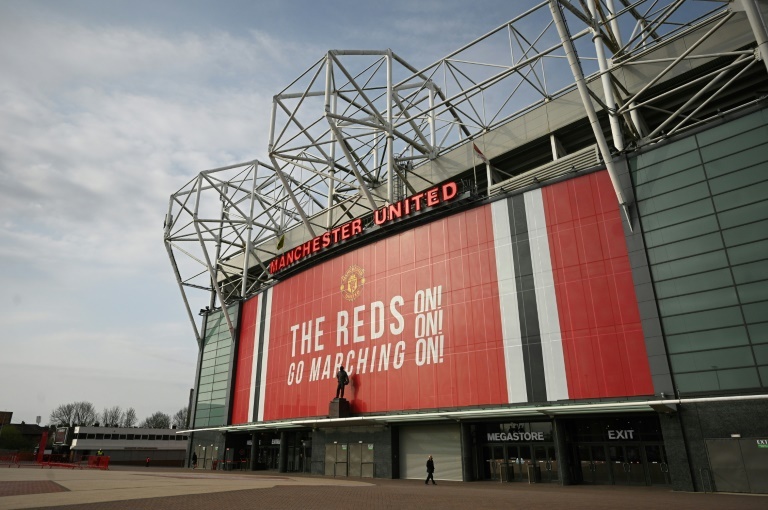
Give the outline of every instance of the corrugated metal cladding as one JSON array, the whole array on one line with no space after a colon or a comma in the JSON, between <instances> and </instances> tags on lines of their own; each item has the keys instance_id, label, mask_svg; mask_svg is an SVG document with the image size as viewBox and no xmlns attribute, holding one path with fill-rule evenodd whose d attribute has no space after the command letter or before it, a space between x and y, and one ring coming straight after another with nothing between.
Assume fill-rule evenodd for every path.
<instances>
[{"instance_id":1,"label":"corrugated metal cladding","mask_svg":"<svg viewBox=\"0 0 768 510\"><path fill-rule=\"evenodd\" d=\"M400 477L404 479L426 479L426 461L431 454L435 464L434 479L439 480L447 480L462 481L460 429L459 424L453 425L405 426L400 428Z\"/></svg>"}]
</instances>

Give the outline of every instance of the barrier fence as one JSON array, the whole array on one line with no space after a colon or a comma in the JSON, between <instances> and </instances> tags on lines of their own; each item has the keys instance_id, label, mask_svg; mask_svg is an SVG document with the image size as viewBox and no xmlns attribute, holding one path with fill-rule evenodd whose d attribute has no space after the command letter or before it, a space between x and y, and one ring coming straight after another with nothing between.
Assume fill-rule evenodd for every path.
<instances>
[{"instance_id":1,"label":"barrier fence","mask_svg":"<svg viewBox=\"0 0 768 510\"><path fill-rule=\"evenodd\" d=\"M18 454L0 455L0 465L7 465L7 467L15 467L19 468L24 467L55 468L84 469L98 469L105 470L109 469L110 456L84 456L71 460L65 455L59 455L47 454L40 456L30 453L16 453Z\"/></svg>"}]
</instances>

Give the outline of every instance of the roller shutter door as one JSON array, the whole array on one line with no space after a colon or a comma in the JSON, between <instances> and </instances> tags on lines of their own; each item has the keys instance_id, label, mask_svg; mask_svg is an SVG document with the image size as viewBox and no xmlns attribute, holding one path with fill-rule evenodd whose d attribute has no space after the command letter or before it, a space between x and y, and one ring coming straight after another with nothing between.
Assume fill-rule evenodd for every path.
<instances>
[{"instance_id":1,"label":"roller shutter door","mask_svg":"<svg viewBox=\"0 0 768 510\"><path fill-rule=\"evenodd\" d=\"M400 428L400 476L404 479L426 479L426 463L428 456L432 454L435 464L435 470L434 479L439 480L449 480L462 481L460 426L456 425L434 425L432 426L406 426Z\"/></svg>"}]
</instances>

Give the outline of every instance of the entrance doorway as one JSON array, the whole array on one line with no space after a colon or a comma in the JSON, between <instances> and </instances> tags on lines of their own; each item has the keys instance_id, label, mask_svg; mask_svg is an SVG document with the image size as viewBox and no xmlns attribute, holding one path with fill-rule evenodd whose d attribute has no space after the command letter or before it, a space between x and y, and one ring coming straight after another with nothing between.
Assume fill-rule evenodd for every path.
<instances>
[{"instance_id":1,"label":"entrance doorway","mask_svg":"<svg viewBox=\"0 0 768 510\"><path fill-rule=\"evenodd\" d=\"M485 478L507 482L526 482L530 480L534 482L555 482L559 481L558 472L558 463L554 444L525 444L484 446L485 472Z\"/></svg>"},{"instance_id":2,"label":"entrance doorway","mask_svg":"<svg viewBox=\"0 0 768 510\"><path fill-rule=\"evenodd\" d=\"M326 444L325 453L325 474L329 476L342 476L374 478L374 443L358 443L344 444L332 443Z\"/></svg>"},{"instance_id":3,"label":"entrance doorway","mask_svg":"<svg viewBox=\"0 0 768 510\"><path fill-rule=\"evenodd\" d=\"M606 444L578 445L576 453L582 482L588 484L643 485L666 485L670 483L669 473L664 446L660 444L619 444L612 443Z\"/></svg>"}]
</instances>

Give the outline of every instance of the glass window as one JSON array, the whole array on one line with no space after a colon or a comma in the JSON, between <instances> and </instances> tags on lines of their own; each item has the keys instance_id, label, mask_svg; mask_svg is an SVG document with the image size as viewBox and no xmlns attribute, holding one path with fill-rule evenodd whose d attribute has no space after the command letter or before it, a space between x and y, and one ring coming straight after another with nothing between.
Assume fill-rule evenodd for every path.
<instances>
[{"instance_id":1,"label":"glass window","mask_svg":"<svg viewBox=\"0 0 768 510\"><path fill-rule=\"evenodd\" d=\"M718 251L674 261L651 266L651 271L655 280L666 280L672 278L707 272L715 269L727 267L728 261L724 251Z\"/></svg>"},{"instance_id":2,"label":"glass window","mask_svg":"<svg viewBox=\"0 0 768 510\"><path fill-rule=\"evenodd\" d=\"M649 231L685 222L697 218L707 216L714 213L714 208L710 197L669 210L658 213L640 216L645 231Z\"/></svg>"},{"instance_id":3,"label":"glass window","mask_svg":"<svg viewBox=\"0 0 768 510\"><path fill-rule=\"evenodd\" d=\"M662 211L668 211L669 209L676 208L684 204L689 204L705 198L709 198L710 194L706 182L702 182L688 187L643 200L638 202L638 209L641 215L648 215Z\"/></svg>"},{"instance_id":4,"label":"glass window","mask_svg":"<svg viewBox=\"0 0 768 510\"><path fill-rule=\"evenodd\" d=\"M213 390L219 390L226 389L227 387L227 382L225 381L221 381L223 382L218 382L213 384L212 387Z\"/></svg>"},{"instance_id":5,"label":"glass window","mask_svg":"<svg viewBox=\"0 0 768 510\"><path fill-rule=\"evenodd\" d=\"M723 230L723 236L727 247L761 240L768 238L768 220L764 220L730 229Z\"/></svg>"},{"instance_id":6,"label":"glass window","mask_svg":"<svg viewBox=\"0 0 768 510\"><path fill-rule=\"evenodd\" d=\"M720 309L662 318L662 323L667 334L671 334L724 328L730 326L742 325L743 321L739 306L730 308Z\"/></svg>"},{"instance_id":7,"label":"glass window","mask_svg":"<svg viewBox=\"0 0 768 510\"><path fill-rule=\"evenodd\" d=\"M645 184L636 186L636 199L640 201L683 188L687 187L705 180L705 175L702 167L697 166L684 171L664 175L663 177Z\"/></svg>"},{"instance_id":8,"label":"glass window","mask_svg":"<svg viewBox=\"0 0 768 510\"><path fill-rule=\"evenodd\" d=\"M768 344L760 344L762 345L757 345L753 347L753 349L756 361L757 364L768 365Z\"/></svg>"},{"instance_id":9,"label":"glass window","mask_svg":"<svg viewBox=\"0 0 768 510\"><path fill-rule=\"evenodd\" d=\"M642 168L634 171L634 181L637 187L666 176L670 175L670 169L681 170L686 170L690 168L701 164L701 160L697 149L671 158L656 164L645 166Z\"/></svg>"},{"instance_id":10,"label":"glass window","mask_svg":"<svg viewBox=\"0 0 768 510\"><path fill-rule=\"evenodd\" d=\"M764 301L762 302L743 305L744 317L747 324L763 322L768 318L768 301Z\"/></svg>"},{"instance_id":11,"label":"glass window","mask_svg":"<svg viewBox=\"0 0 768 510\"><path fill-rule=\"evenodd\" d=\"M768 279L768 262L763 261L756 262L733 267L732 270L736 284L748 283Z\"/></svg>"},{"instance_id":12,"label":"glass window","mask_svg":"<svg viewBox=\"0 0 768 510\"><path fill-rule=\"evenodd\" d=\"M207 375L209 376L201 377L200 380L200 384L207 384L213 382L213 375Z\"/></svg>"},{"instance_id":13,"label":"glass window","mask_svg":"<svg viewBox=\"0 0 768 510\"><path fill-rule=\"evenodd\" d=\"M742 285L738 287L739 298L742 303L749 303L759 301L764 301L768 300L768 282L757 282L752 284Z\"/></svg>"},{"instance_id":14,"label":"glass window","mask_svg":"<svg viewBox=\"0 0 768 510\"><path fill-rule=\"evenodd\" d=\"M715 196L713 198L716 210L720 212L746 205L763 201L768 194L768 180L745 188L742 188Z\"/></svg>"},{"instance_id":15,"label":"glass window","mask_svg":"<svg viewBox=\"0 0 768 510\"><path fill-rule=\"evenodd\" d=\"M213 387L213 384L207 384L203 385L201 384L198 391L201 393L203 393L211 391Z\"/></svg>"},{"instance_id":16,"label":"glass window","mask_svg":"<svg viewBox=\"0 0 768 510\"><path fill-rule=\"evenodd\" d=\"M697 142L695 137L688 137L683 139L663 146L657 149L638 155L636 159L639 168L647 167L654 164L663 162L676 156L697 149Z\"/></svg>"},{"instance_id":17,"label":"glass window","mask_svg":"<svg viewBox=\"0 0 768 510\"><path fill-rule=\"evenodd\" d=\"M716 370L721 388L725 390L731 389L752 388L760 388L760 383L755 366L750 368L745 368L729 370Z\"/></svg>"},{"instance_id":18,"label":"glass window","mask_svg":"<svg viewBox=\"0 0 768 510\"><path fill-rule=\"evenodd\" d=\"M768 127L761 126L757 128L743 133L738 136L733 136L700 148L701 158L706 162L731 154L735 155L755 146L763 144L768 138Z\"/></svg>"},{"instance_id":19,"label":"glass window","mask_svg":"<svg viewBox=\"0 0 768 510\"><path fill-rule=\"evenodd\" d=\"M764 343L768 342L768 322L764 322L762 323L749 325L748 329L751 341L754 344Z\"/></svg>"},{"instance_id":20,"label":"glass window","mask_svg":"<svg viewBox=\"0 0 768 510\"><path fill-rule=\"evenodd\" d=\"M708 290L725 287L734 285L729 269L719 269L719 270L707 272L689 276L659 282L656 286L656 294L659 299Z\"/></svg>"},{"instance_id":21,"label":"glass window","mask_svg":"<svg viewBox=\"0 0 768 510\"><path fill-rule=\"evenodd\" d=\"M206 368L214 366L215 362L215 358L210 358L202 361L201 366L201 368Z\"/></svg>"},{"instance_id":22,"label":"glass window","mask_svg":"<svg viewBox=\"0 0 768 510\"><path fill-rule=\"evenodd\" d=\"M676 375L675 380L679 389L683 393L690 393L733 389L752 388L756 388L760 387L756 369L754 368L741 368L739 369L710 371L706 372L698 372Z\"/></svg>"},{"instance_id":23,"label":"glass window","mask_svg":"<svg viewBox=\"0 0 768 510\"><path fill-rule=\"evenodd\" d=\"M216 374L212 377L214 382L227 381L228 379L228 373L224 373L220 374Z\"/></svg>"},{"instance_id":24,"label":"glass window","mask_svg":"<svg viewBox=\"0 0 768 510\"><path fill-rule=\"evenodd\" d=\"M741 345L749 345L749 340L747 333L747 329L743 326L674 335L670 335L666 336L668 351L671 354L692 351L714 349L724 347L735 347Z\"/></svg>"},{"instance_id":25,"label":"glass window","mask_svg":"<svg viewBox=\"0 0 768 510\"><path fill-rule=\"evenodd\" d=\"M200 401L209 401L211 397L211 392L202 392L204 393L200 393L198 399Z\"/></svg>"},{"instance_id":26,"label":"glass window","mask_svg":"<svg viewBox=\"0 0 768 510\"><path fill-rule=\"evenodd\" d=\"M736 291L733 287L729 287L720 289L659 300L659 309L662 316L667 316L725 307L739 304Z\"/></svg>"},{"instance_id":27,"label":"glass window","mask_svg":"<svg viewBox=\"0 0 768 510\"><path fill-rule=\"evenodd\" d=\"M768 218L768 201L764 201L749 205L736 209L719 213L718 217L721 227L725 229L741 225Z\"/></svg>"},{"instance_id":28,"label":"glass window","mask_svg":"<svg viewBox=\"0 0 768 510\"><path fill-rule=\"evenodd\" d=\"M205 376L213 374L214 368L212 367L208 367L210 368L202 368L200 372L201 376Z\"/></svg>"},{"instance_id":29,"label":"glass window","mask_svg":"<svg viewBox=\"0 0 768 510\"><path fill-rule=\"evenodd\" d=\"M709 162L704 165L708 177L713 178L739 170L748 167L766 162L768 159L768 145L763 144L744 151L740 153L738 158L731 158L727 157Z\"/></svg>"},{"instance_id":30,"label":"glass window","mask_svg":"<svg viewBox=\"0 0 768 510\"><path fill-rule=\"evenodd\" d=\"M226 390L216 390L218 391L213 391L211 394L211 398L214 399L222 399L226 398L226 394L227 394Z\"/></svg>"},{"instance_id":31,"label":"glass window","mask_svg":"<svg viewBox=\"0 0 768 510\"><path fill-rule=\"evenodd\" d=\"M670 362L675 373L712 370L750 366L754 365L754 360L750 346L740 347L707 351L701 351L682 354L670 355Z\"/></svg>"},{"instance_id":32,"label":"glass window","mask_svg":"<svg viewBox=\"0 0 768 510\"><path fill-rule=\"evenodd\" d=\"M701 145L710 145L721 140L738 135L746 131L750 131L767 123L768 121L765 111L762 110L714 127L696 135L695 137Z\"/></svg>"},{"instance_id":33,"label":"glass window","mask_svg":"<svg viewBox=\"0 0 768 510\"><path fill-rule=\"evenodd\" d=\"M759 367L759 372L763 387L768 387L768 366L761 366L763 367Z\"/></svg>"},{"instance_id":34,"label":"glass window","mask_svg":"<svg viewBox=\"0 0 768 510\"><path fill-rule=\"evenodd\" d=\"M720 232L708 234L698 237L665 245L647 250L650 264L656 264L713 251L723 248L723 244Z\"/></svg>"},{"instance_id":35,"label":"glass window","mask_svg":"<svg viewBox=\"0 0 768 510\"><path fill-rule=\"evenodd\" d=\"M648 248L695 237L713 232L717 232L719 228L715 214L697 219L688 222L648 232L645 237L645 243Z\"/></svg>"},{"instance_id":36,"label":"glass window","mask_svg":"<svg viewBox=\"0 0 768 510\"><path fill-rule=\"evenodd\" d=\"M764 241L754 242L749 244L728 248L728 255L732 264L736 265L761 260L766 260L768 257L768 240L762 240Z\"/></svg>"},{"instance_id":37,"label":"glass window","mask_svg":"<svg viewBox=\"0 0 768 510\"><path fill-rule=\"evenodd\" d=\"M730 173L722 177L716 178L709 181L711 192L715 195L745 187L768 180L768 172L766 172L766 165L761 164ZM763 150L768 150L768 146L762 146Z\"/></svg>"}]
</instances>

